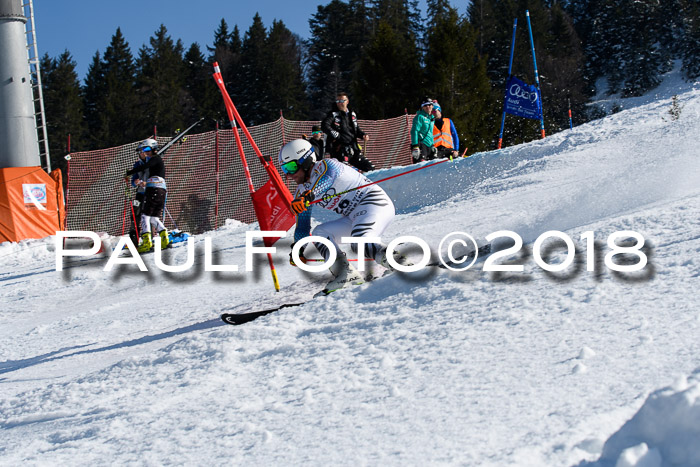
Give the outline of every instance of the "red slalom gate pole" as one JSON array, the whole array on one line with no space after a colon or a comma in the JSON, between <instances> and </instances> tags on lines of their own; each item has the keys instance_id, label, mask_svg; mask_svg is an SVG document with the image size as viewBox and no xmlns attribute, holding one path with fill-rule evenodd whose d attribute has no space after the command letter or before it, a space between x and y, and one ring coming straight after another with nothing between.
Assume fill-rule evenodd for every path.
<instances>
[{"instance_id":1,"label":"red slalom gate pole","mask_svg":"<svg viewBox=\"0 0 700 467\"><path fill-rule=\"evenodd\" d=\"M214 62L214 68L215 72L213 76L222 94L229 119L234 135L238 151L241 159L251 196L255 193L254 187L248 164L246 160L239 131L239 127L241 128L264 167L267 167L269 163L263 156L237 111L228 93L225 88L222 76L217 62ZM274 287L276 292L280 292L280 286L278 276L273 261L272 255L267 253L268 260Z\"/></svg>"}]
</instances>

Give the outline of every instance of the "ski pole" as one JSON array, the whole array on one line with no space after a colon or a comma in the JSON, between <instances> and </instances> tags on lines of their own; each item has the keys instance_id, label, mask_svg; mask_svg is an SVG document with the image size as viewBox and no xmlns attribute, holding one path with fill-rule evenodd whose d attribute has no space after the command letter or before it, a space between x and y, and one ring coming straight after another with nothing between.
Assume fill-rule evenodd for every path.
<instances>
[{"instance_id":1,"label":"ski pole","mask_svg":"<svg viewBox=\"0 0 700 467\"><path fill-rule=\"evenodd\" d=\"M124 195L125 195L124 202L125 202L124 207L123 217L122 224L122 233L120 234L124 235L126 227L127 214L128 210L128 206L130 203L129 183L127 180L126 183ZM132 207L132 213L133 211L133 205Z\"/></svg>"},{"instance_id":2,"label":"ski pole","mask_svg":"<svg viewBox=\"0 0 700 467\"><path fill-rule=\"evenodd\" d=\"M122 230L121 235L123 236L125 232L125 229L127 216L128 206L127 208L128 203L128 199L125 199L125 201L123 215Z\"/></svg>"},{"instance_id":3,"label":"ski pole","mask_svg":"<svg viewBox=\"0 0 700 467\"><path fill-rule=\"evenodd\" d=\"M179 229L175 220L172 216L167 208L167 207L164 206L164 209L167 215L171 220L176 230L180 230Z\"/></svg>"},{"instance_id":4,"label":"ski pole","mask_svg":"<svg viewBox=\"0 0 700 467\"><path fill-rule=\"evenodd\" d=\"M139 227L137 224L134 207L133 206L133 202L129 204L131 204L131 209L132 219L137 238L140 238Z\"/></svg>"},{"instance_id":5,"label":"ski pole","mask_svg":"<svg viewBox=\"0 0 700 467\"><path fill-rule=\"evenodd\" d=\"M445 162L448 162L452 159L445 159L439 162L414 169L382 179L363 185L329 196L325 196L317 200L312 201L307 203L307 207L313 204L319 203L324 200L328 200L348 193L360 189L376 184L411 173L416 171L421 170L441 164Z\"/></svg>"}]
</instances>

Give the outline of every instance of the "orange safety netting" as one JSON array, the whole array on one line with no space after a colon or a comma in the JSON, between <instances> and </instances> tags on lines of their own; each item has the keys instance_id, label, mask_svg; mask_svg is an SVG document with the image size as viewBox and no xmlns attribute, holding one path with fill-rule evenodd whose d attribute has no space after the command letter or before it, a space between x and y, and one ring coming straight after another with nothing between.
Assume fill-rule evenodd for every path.
<instances>
[{"instance_id":1,"label":"orange safety netting","mask_svg":"<svg viewBox=\"0 0 700 467\"><path fill-rule=\"evenodd\" d=\"M245 176L232 129L189 135L173 145L162 155L166 168L167 193L166 211L163 216L166 226L197 234L218 228L229 218L250 224L256 220ZM84 230L119 235L126 234L131 223L130 203L136 190L124 181L124 173L132 167L137 158L136 149L138 141L123 146L101 150L75 153L70 155L66 202L67 230ZM382 121L359 120L360 127L371 137L364 150L377 169L410 164L410 131L413 115L406 115ZM281 118L274 122L247 128L264 156L270 157L278 171L277 154L284 143L309 133L317 121L292 121ZM242 137L243 148L256 190L268 181L268 176L246 138ZM157 137L161 145L166 144L169 138ZM291 180L284 180L291 189L294 184Z\"/></svg>"}]
</instances>

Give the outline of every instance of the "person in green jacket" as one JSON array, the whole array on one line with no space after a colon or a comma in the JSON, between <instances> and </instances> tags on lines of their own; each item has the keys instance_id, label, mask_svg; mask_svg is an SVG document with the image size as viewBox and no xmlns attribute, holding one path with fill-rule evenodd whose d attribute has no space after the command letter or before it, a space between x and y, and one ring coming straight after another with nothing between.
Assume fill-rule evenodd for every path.
<instances>
[{"instance_id":1,"label":"person in green jacket","mask_svg":"<svg viewBox=\"0 0 700 467\"><path fill-rule=\"evenodd\" d=\"M411 152L413 164L426 160L430 160L436 158L433 135L434 117L432 112L434 101L428 97L422 100L421 108L417 113L413 120L411 132Z\"/></svg>"}]
</instances>

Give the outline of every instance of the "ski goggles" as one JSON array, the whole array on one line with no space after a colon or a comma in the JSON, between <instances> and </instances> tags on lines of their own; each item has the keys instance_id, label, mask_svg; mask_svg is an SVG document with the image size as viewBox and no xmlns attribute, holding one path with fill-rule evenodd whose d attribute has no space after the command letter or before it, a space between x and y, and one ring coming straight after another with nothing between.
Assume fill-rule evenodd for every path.
<instances>
[{"instance_id":1,"label":"ski goggles","mask_svg":"<svg viewBox=\"0 0 700 467\"><path fill-rule=\"evenodd\" d=\"M305 162L314 152L313 148L310 148L300 159L296 160L292 160L281 165L283 172L288 175L292 175L296 173L301 167Z\"/></svg>"},{"instance_id":2,"label":"ski goggles","mask_svg":"<svg viewBox=\"0 0 700 467\"><path fill-rule=\"evenodd\" d=\"M296 173L299 169L301 165L295 160L293 160L281 165L281 167L284 173L288 175L292 175Z\"/></svg>"}]
</instances>

